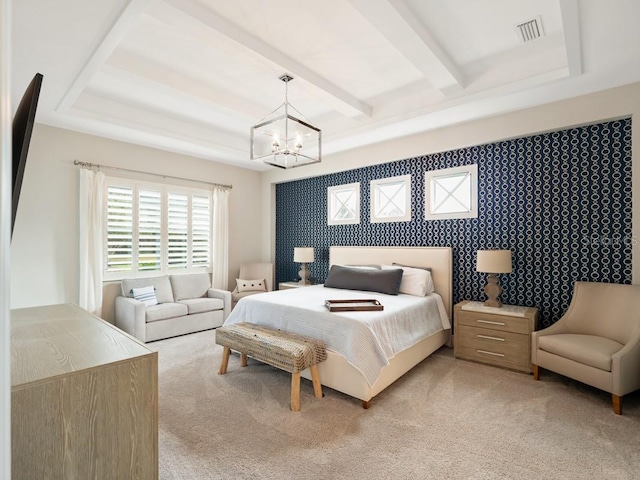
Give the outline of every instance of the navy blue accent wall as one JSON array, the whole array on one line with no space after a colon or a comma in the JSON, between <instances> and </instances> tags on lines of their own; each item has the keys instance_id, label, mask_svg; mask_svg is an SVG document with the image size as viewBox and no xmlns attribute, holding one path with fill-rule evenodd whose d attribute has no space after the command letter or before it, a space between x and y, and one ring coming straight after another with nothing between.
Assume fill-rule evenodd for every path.
<instances>
[{"instance_id":1,"label":"navy blue accent wall","mask_svg":"<svg viewBox=\"0 0 640 480\"><path fill-rule=\"evenodd\" d=\"M570 303L574 281L631 282L632 213L631 194L631 119L624 119L403 160L276 185L276 277L278 282L296 280L299 264L293 263L293 249L297 246L315 246L316 260L310 266L313 278L321 284L328 273L330 245L423 246L452 246L454 251L454 303L465 299L484 300L485 275L475 272L475 251L485 248L504 248L513 250L513 274L501 275L504 303L540 307L541 326L547 326L559 319ZM474 164L478 164L478 219L424 220L424 171ZM370 180L412 174L412 221L370 224ZM361 182L361 222L357 225L327 225L327 187L353 182Z\"/></svg>"}]
</instances>

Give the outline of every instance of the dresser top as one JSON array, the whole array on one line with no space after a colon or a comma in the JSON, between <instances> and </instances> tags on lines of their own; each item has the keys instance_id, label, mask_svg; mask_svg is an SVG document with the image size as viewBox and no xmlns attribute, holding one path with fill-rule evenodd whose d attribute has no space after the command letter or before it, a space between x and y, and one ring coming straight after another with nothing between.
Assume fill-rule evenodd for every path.
<instances>
[{"instance_id":1,"label":"dresser top","mask_svg":"<svg viewBox=\"0 0 640 480\"><path fill-rule=\"evenodd\" d=\"M484 305L484 302L476 301L468 301L466 302L462 302L461 310L492 314L503 315L518 317L527 317L534 308L525 306L505 305L501 307L489 307Z\"/></svg>"},{"instance_id":2,"label":"dresser top","mask_svg":"<svg viewBox=\"0 0 640 480\"><path fill-rule=\"evenodd\" d=\"M101 366L155 353L144 345L107 322L72 304L62 304L11 310L11 381L13 387L57 376Z\"/></svg>"}]
</instances>

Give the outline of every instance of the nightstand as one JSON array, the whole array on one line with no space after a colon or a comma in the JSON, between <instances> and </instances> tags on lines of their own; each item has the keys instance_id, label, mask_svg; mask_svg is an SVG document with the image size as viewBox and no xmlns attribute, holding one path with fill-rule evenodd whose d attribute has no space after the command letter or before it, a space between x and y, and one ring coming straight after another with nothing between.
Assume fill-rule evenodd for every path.
<instances>
[{"instance_id":1,"label":"nightstand","mask_svg":"<svg viewBox=\"0 0 640 480\"><path fill-rule=\"evenodd\" d=\"M530 373L531 369L531 333L535 330L538 316L538 309L534 307L529 307L505 305L501 308L485 307L483 302L462 301L454 306L454 356L458 358L480 362Z\"/></svg>"},{"instance_id":2,"label":"nightstand","mask_svg":"<svg viewBox=\"0 0 640 480\"><path fill-rule=\"evenodd\" d=\"M306 284L306 285L298 283L299 282L280 282L277 289L282 290L295 288L306 287L311 286L311 284Z\"/></svg>"}]
</instances>

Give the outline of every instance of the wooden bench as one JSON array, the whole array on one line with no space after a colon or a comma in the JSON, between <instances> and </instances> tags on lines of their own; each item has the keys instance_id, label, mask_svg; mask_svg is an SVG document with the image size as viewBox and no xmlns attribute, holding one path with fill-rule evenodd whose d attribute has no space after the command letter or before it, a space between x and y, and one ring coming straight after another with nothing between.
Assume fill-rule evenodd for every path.
<instances>
[{"instance_id":1,"label":"wooden bench","mask_svg":"<svg viewBox=\"0 0 640 480\"><path fill-rule=\"evenodd\" d=\"M300 335L244 322L217 328L216 333L216 343L224 347L219 374L225 374L227 370L230 351L234 350L241 353L241 367L247 366L247 356L288 372L292 373L291 388L291 411L300 411L300 372L309 367L311 373L315 397L322 398L322 389L317 364L326 359L326 350L323 342Z\"/></svg>"}]
</instances>

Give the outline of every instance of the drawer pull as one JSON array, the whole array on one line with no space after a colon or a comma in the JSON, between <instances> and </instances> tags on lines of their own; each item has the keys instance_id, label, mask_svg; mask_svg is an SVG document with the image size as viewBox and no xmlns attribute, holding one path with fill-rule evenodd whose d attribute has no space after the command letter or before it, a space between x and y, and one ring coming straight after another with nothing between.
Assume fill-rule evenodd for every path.
<instances>
[{"instance_id":1,"label":"drawer pull","mask_svg":"<svg viewBox=\"0 0 640 480\"><path fill-rule=\"evenodd\" d=\"M505 357L505 354L498 353L494 352L491 352L483 350L477 350L478 353L502 357Z\"/></svg>"},{"instance_id":2,"label":"drawer pull","mask_svg":"<svg viewBox=\"0 0 640 480\"><path fill-rule=\"evenodd\" d=\"M504 338L489 336L485 335L477 334L477 337L490 340L501 341L503 342L507 340Z\"/></svg>"},{"instance_id":3,"label":"drawer pull","mask_svg":"<svg viewBox=\"0 0 640 480\"><path fill-rule=\"evenodd\" d=\"M507 325L503 322L498 322L485 320L477 319L477 322L480 323L495 325L503 326Z\"/></svg>"}]
</instances>

